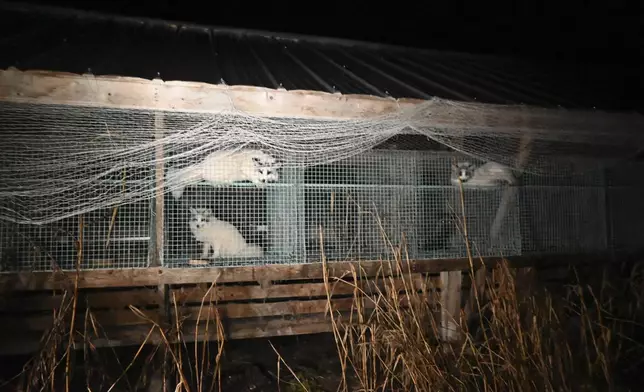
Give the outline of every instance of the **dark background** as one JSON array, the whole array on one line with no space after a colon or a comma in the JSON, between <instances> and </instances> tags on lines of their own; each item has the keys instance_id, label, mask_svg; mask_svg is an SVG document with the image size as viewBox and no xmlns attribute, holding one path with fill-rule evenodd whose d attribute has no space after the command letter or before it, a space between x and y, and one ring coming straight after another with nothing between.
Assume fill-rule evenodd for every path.
<instances>
[{"instance_id":1,"label":"dark background","mask_svg":"<svg viewBox=\"0 0 644 392\"><path fill-rule=\"evenodd\" d=\"M87 10L101 10L132 16L142 16L223 26L346 38L426 48L477 53L489 53L526 57L535 61L546 60L600 64L616 64L631 68L644 63L644 46L642 40L644 33L644 1L515 1L433 1L405 2L401 1L341 2L306 1L294 2L201 1L193 0L107 0L99 1L29 0L24 2L67 6Z\"/></svg>"}]
</instances>

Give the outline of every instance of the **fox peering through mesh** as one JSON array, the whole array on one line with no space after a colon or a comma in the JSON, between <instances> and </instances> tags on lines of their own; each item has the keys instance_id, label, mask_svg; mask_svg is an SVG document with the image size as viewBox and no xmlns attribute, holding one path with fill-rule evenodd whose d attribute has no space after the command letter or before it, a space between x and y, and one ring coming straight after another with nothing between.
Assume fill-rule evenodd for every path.
<instances>
[{"instance_id":1,"label":"fox peering through mesh","mask_svg":"<svg viewBox=\"0 0 644 392\"><path fill-rule=\"evenodd\" d=\"M159 191L179 197L182 189L204 177L204 166L194 168L206 158L221 151L238 152L248 149L260 151L273 159L270 172L335 162L366 152L395 136L411 134L423 137L473 157L536 173L556 174L556 164L549 158L553 155L587 153L594 157L584 168L610 161L597 159L601 155L621 159L638 150L644 143L643 137L630 131L619 132L610 116L586 118L584 113L571 112L565 125L552 119L552 111L514 106L483 107L479 104L433 99L417 105L377 117L345 120L274 118L255 116L233 110L212 114L200 114L71 106L0 103L0 219L21 224L44 224L95 210L153 198ZM530 153L521 163L517 162L518 152L527 134L529 129ZM503 116L513 116L519 120L514 127L498 127ZM248 156L247 164L264 164L254 156ZM432 117L440 114L440 127L432 126ZM256 185L263 186L266 181L259 179ZM160 178L159 163L165 168ZM241 172L243 164L234 169Z\"/></svg>"}]
</instances>

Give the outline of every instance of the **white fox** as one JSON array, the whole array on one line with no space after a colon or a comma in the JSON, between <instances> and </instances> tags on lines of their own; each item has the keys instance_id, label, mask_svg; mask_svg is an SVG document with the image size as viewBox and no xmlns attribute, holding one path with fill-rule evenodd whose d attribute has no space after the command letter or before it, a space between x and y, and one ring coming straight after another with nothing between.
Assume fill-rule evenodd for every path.
<instances>
[{"instance_id":1,"label":"white fox","mask_svg":"<svg viewBox=\"0 0 644 392\"><path fill-rule=\"evenodd\" d=\"M453 185L459 185L459 181L466 187L490 187L497 186L502 183L506 183L510 185L514 184L517 180L509 167L495 162L490 161L478 167L470 162L460 162L452 166L452 172L451 181Z\"/></svg>"},{"instance_id":2,"label":"white fox","mask_svg":"<svg viewBox=\"0 0 644 392\"><path fill-rule=\"evenodd\" d=\"M214 217L209 208L190 208L192 215L189 226L192 233L197 241L203 243L203 248L201 257L205 259L209 257L211 247L213 251L213 258L224 257L263 257L263 252L262 248L256 245L247 243L235 226L230 223L218 219Z\"/></svg>"},{"instance_id":3,"label":"white fox","mask_svg":"<svg viewBox=\"0 0 644 392\"><path fill-rule=\"evenodd\" d=\"M179 169L169 168L166 176L167 186L172 189L173 198L180 199L187 185L201 181L207 182L213 186L228 184L244 181L250 181L258 186L265 183L277 181L279 177L277 172L278 166L275 158L260 150L252 149L244 149L237 151L217 151L208 155L202 162Z\"/></svg>"},{"instance_id":4,"label":"white fox","mask_svg":"<svg viewBox=\"0 0 644 392\"><path fill-rule=\"evenodd\" d=\"M464 188L492 188L504 183L508 185L514 185L518 182L510 167L491 161L477 167L469 162L463 162L453 165L451 181L454 185L458 186L460 181ZM503 195L490 230L492 240L497 241L503 221L506 217L509 211L510 205L514 202L517 197L517 189L511 186Z\"/></svg>"}]
</instances>

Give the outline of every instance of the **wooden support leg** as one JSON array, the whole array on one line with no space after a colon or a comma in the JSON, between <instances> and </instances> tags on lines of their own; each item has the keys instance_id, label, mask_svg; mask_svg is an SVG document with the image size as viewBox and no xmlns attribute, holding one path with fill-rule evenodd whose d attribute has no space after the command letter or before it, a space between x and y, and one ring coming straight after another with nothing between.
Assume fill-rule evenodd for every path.
<instances>
[{"instance_id":1,"label":"wooden support leg","mask_svg":"<svg viewBox=\"0 0 644 392\"><path fill-rule=\"evenodd\" d=\"M460 336L460 323L461 295L462 275L461 271L444 271L440 274L442 283L441 300L441 339L445 342L452 342L458 340Z\"/></svg>"}]
</instances>

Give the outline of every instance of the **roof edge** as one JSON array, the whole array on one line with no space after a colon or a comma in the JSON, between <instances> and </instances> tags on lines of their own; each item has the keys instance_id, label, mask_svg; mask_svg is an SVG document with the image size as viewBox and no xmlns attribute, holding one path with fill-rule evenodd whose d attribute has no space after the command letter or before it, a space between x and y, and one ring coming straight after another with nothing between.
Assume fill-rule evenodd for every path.
<instances>
[{"instance_id":1,"label":"roof edge","mask_svg":"<svg viewBox=\"0 0 644 392\"><path fill-rule=\"evenodd\" d=\"M230 86L193 82L153 80L131 77L82 75L47 71L23 71L13 67L0 71L0 102L67 105L127 109L164 110L184 112L219 113L234 111L261 117L309 118L343 120L385 116L407 110L421 109L421 117L412 116L415 126L445 129L471 130L479 135L482 130L490 130L496 135L516 136L519 129L527 137L542 140L563 140L557 133L563 131L567 140L588 140L609 135L616 140L642 144L644 139L640 132L644 125L644 116L632 111L545 108L536 106L461 102L434 97L429 100L397 99L353 94L347 95L317 91L273 89L251 86Z\"/></svg>"},{"instance_id":2,"label":"roof edge","mask_svg":"<svg viewBox=\"0 0 644 392\"><path fill-rule=\"evenodd\" d=\"M71 7L65 7L36 4L29 4L0 0L0 9L19 12L39 12L52 15L84 18L100 20L116 20L121 22L138 23L144 23L154 26L162 26L177 25L194 29L203 29L231 35L244 35L254 37L261 37L293 42L303 41L308 43L327 44L349 47L357 47L365 49L383 50L421 54L449 56L480 59L493 59L499 61L509 60L514 62L522 59L509 56L482 54L432 49L425 49L400 45L385 44L367 41L312 35L281 32L230 27L156 18L120 15L116 13L83 10Z\"/></svg>"}]
</instances>

